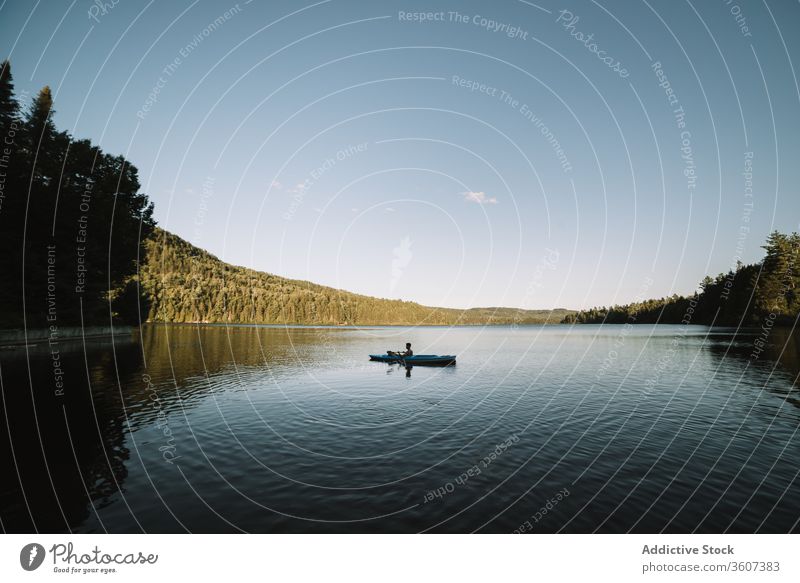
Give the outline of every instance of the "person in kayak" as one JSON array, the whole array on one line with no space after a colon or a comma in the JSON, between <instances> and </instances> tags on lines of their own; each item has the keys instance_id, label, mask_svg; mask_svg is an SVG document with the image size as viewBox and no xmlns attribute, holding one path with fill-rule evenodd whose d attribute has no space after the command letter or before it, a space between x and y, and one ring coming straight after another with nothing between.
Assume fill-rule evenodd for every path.
<instances>
[{"instance_id":1,"label":"person in kayak","mask_svg":"<svg viewBox=\"0 0 800 583\"><path fill-rule=\"evenodd\" d=\"M397 356L404 357L413 356L413 351L411 347L411 343L406 343L406 350L401 352L387 351L387 355L388 354L392 356Z\"/></svg>"}]
</instances>

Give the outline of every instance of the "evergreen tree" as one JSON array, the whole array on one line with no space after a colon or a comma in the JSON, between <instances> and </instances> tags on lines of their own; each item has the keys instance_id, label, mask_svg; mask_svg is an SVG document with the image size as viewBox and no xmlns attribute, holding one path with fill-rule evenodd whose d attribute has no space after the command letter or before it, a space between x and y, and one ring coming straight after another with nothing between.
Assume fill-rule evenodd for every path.
<instances>
[{"instance_id":1,"label":"evergreen tree","mask_svg":"<svg viewBox=\"0 0 800 583\"><path fill-rule=\"evenodd\" d=\"M14 87L10 64L9 60L5 60L0 63L0 129L3 138L0 143L5 144L5 140L8 135L12 123L18 121L19 115L19 106L14 94Z\"/></svg>"},{"instance_id":2,"label":"evergreen tree","mask_svg":"<svg viewBox=\"0 0 800 583\"><path fill-rule=\"evenodd\" d=\"M12 80L7 62L0 69L0 122L5 127L15 126L15 147L7 162L6 172L0 216L1 266L7 281L0 289L0 328L64 326L106 324L124 319L138 324L135 277L137 272L137 258L143 254L143 240L150 236L154 227L152 204L140 190L137 170L123 158L106 154L87 140L74 140L65 132L58 132L53 121L54 105L50 87L42 88L22 117L14 99Z\"/></svg>"},{"instance_id":3,"label":"evergreen tree","mask_svg":"<svg viewBox=\"0 0 800 583\"><path fill-rule=\"evenodd\" d=\"M756 303L759 310L764 313L772 313L783 316L790 315L796 311L796 292L800 274L798 274L798 248L800 244L797 234L787 235L776 231L770 234L766 243L763 247L767 253L762 264L762 272L758 282L758 292Z\"/></svg>"},{"instance_id":4,"label":"evergreen tree","mask_svg":"<svg viewBox=\"0 0 800 583\"><path fill-rule=\"evenodd\" d=\"M53 100L51 91L49 86L45 86L41 90L33 102L28 113L27 119L33 145L42 140L52 139L56 131L52 120L53 110Z\"/></svg>"},{"instance_id":5,"label":"evergreen tree","mask_svg":"<svg viewBox=\"0 0 800 583\"><path fill-rule=\"evenodd\" d=\"M18 219L23 204L21 190L23 173L21 161L19 144L22 134L19 104L15 96L10 62L6 60L0 63L0 250L0 271L3 275L3 285L0 285L0 309L19 314L22 310L21 283L22 226ZM3 319L0 314L0 325Z\"/></svg>"}]
</instances>

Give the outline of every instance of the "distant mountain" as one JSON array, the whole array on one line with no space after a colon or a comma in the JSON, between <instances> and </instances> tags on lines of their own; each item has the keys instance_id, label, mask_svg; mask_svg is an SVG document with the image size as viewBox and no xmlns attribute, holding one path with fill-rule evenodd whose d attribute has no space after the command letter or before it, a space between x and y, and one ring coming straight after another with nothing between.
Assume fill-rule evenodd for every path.
<instances>
[{"instance_id":1,"label":"distant mountain","mask_svg":"<svg viewBox=\"0 0 800 583\"><path fill-rule=\"evenodd\" d=\"M149 321L185 323L192 322L223 323L350 325L439 325L522 324L557 323L575 311L563 309L545 310L526 310L510 308L476 308L464 310L423 306L417 303L371 297L299 280L294 280L225 263L213 255L162 229L156 229L145 244L146 252L140 271L140 284L148 305L144 309Z\"/></svg>"}]
</instances>

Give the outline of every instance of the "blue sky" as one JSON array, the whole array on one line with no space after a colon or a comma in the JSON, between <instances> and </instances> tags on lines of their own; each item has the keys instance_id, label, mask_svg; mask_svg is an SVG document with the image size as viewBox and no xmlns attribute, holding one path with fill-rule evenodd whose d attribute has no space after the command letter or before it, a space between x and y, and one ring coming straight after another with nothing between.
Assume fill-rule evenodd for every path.
<instances>
[{"instance_id":1,"label":"blue sky","mask_svg":"<svg viewBox=\"0 0 800 583\"><path fill-rule=\"evenodd\" d=\"M786 2L569 2L263 2L183 2L4 1L0 6L0 50L11 59L18 93L34 94L45 83L54 88L57 126L127 156L139 169L144 190L155 203L158 224L232 263L372 295L450 306L584 307L692 291L703 275L727 270L737 256L750 263L762 257L760 246L770 230L797 231L799 216L800 97L798 81L800 5Z\"/></svg>"}]
</instances>

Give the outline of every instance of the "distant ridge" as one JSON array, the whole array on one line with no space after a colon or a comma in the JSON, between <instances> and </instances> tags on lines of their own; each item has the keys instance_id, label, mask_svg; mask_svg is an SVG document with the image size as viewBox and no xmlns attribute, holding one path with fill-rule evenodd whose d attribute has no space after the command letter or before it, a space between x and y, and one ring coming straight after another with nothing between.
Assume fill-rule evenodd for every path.
<instances>
[{"instance_id":1,"label":"distant ridge","mask_svg":"<svg viewBox=\"0 0 800 583\"><path fill-rule=\"evenodd\" d=\"M353 293L304 281L290 279L229 264L173 234L157 228L145 244L146 253L140 269L140 283L148 304L143 311L150 322L175 322L334 325L415 325L556 324L575 311L565 309L543 310L527 310L511 308L474 308L465 310L424 306L414 302L377 298Z\"/></svg>"}]
</instances>

